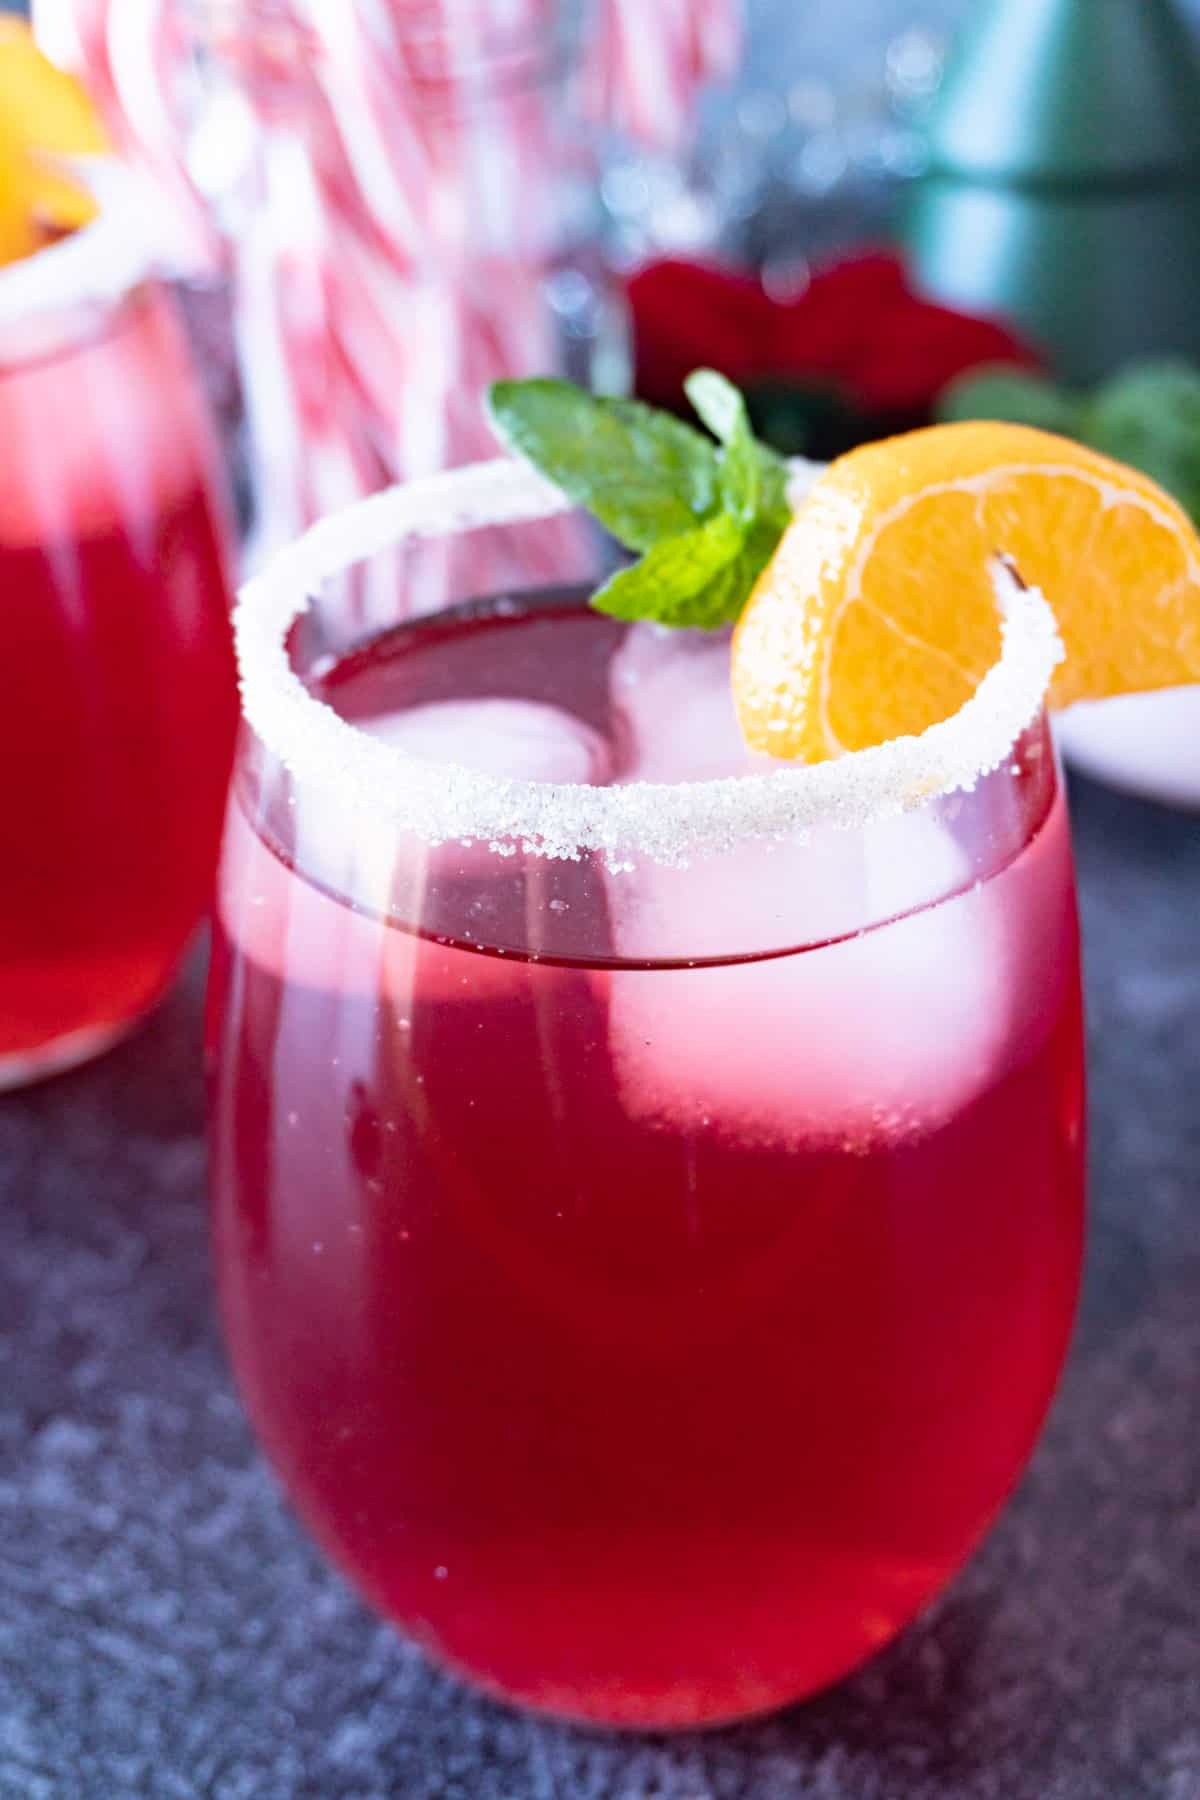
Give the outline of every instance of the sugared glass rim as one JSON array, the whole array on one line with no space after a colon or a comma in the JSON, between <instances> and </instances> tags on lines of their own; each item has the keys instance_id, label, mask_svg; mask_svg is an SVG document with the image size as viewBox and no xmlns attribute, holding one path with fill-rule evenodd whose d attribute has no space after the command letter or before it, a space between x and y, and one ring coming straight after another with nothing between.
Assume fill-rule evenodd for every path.
<instances>
[{"instance_id":1,"label":"sugared glass rim","mask_svg":"<svg viewBox=\"0 0 1200 1800\"><path fill-rule=\"evenodd\" d=\"M1041 709L1051 676L1064 653L1052 612L1040 592L1024 587L998 558L993 566L1002 641L1000 657L959 712L921 732L819 764L780 767L768 773L668 784L635 782L605 788L518 780L412 754L355 728L310 692L291 665L287 649L289 631L323 581L406 539L441 537L485 526L530 522L570 511L571 502L555 485L516 459L499 458L385 490L323 519L281 552L241 590L234 618L244 718L263 746L299 780L335 792L344 804L431 843L482 842L504 855L518 849L556 859L599 851L615 866L635 857L676 866L698 855L726 852L742 840L801 837L823 823L860 829L874 820L917 808L946 793L968 790L1003 762ZM813 465L794 466L794 502L817 473Z\"/></svg>"},{"instance_id":2,"label":"sugared glass rim","mask_svg":"<svg viewBox=\"0 0 1200 1800\"><path fill-rule=\"evenodd\" d=\"M93 219L54 242L0 269L0 328L59 309L119 300L153 272L158 256L146 227L145 184L113 159L98 157L62 159L92 193L100 209Z\"/></svg>"}]
</instances>

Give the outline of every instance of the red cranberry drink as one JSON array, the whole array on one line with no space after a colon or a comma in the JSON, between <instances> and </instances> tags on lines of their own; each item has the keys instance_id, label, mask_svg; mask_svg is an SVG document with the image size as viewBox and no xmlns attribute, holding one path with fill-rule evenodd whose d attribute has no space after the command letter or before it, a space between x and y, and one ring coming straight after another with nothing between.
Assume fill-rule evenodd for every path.
<instances>
[{"instance_id":1,"label":"red cranberry drink","mask_svg":"<svg viewBox=\"0 0 1200 1800\"><path fill-rule=\"evenodd\" d=\"M673 869L619 846L621 871L594 845L580 864L414 842L390 825L352 825L316 789L244 766L229 817L213 993L216 1234L222 1295L235 1366L265 1446L315 1537L370 1599L437 1655L493 1690L545 1709L629 1725L713 1721L776 1705L828 1683L892 1636L969 1553L1024 1465L1054 1385L1072 1319L1080 1254L1081 1051L1076 928L1066 816L1040 724L952 820L942 807L800 846L747 839ZM723 738L739 768L727 680L682 732L677 705L728 653L645 643L576 604L444 620L378 641L329 670L314 691L376 741L526 781L686 781Z\"/></svg>"},{"instance_id":2,"label":"red cranberry drink","mask_svg":"<svg viewBox=\"0 0 1200 1800\"><path fill-rule=\"evenodd\" d=\"M237 713L221 526L215 506L211 446L175 319L162 292L140 281L122 254L121 220L104 220L0 274L0 430L8 450L0 509L0 656L12 677L0 727L0 756L13 772L0 823L0 1084L12 1084L79 1060L109 1042L157 998L208 903Z\"/></svg>"},{"instance_id":3,"label":"red cranberry drink","mask_svg":"<svg viewBox=\"0 0 1200 1800\"><path fill-rule=\"evenodd\" d=\"M733 715L728 634L611 618L568 592L498 599L403 623L335 658L289 629L315 591L310 624L341 601L321 580L396 536L540 514L564 499L520 464L503 464L399 491L315 532L246 594L238 622L248 722L226 825L210 1009L212 1177L219 1290L236 1373L262 1442L305 1524L363 1594L437 1658L497 1695L574 1718L645 1727L725 1721L812 1694L884 1645L953 1574L997 1513L1030 1453L1066 1352L1081 1248L1083 1088L1075 898L1065 807L1040 705L1060 648L1044 600L1008 581L1000 659L959 712L926 734L808 767L749 752Z\"/></svg>"}]
</instances>

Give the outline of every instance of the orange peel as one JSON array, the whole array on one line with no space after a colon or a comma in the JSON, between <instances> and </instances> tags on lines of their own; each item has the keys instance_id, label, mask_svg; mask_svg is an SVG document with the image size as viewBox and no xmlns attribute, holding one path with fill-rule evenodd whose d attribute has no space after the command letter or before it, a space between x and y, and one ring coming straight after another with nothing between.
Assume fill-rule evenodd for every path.
<instances>
[{"instance_id":1,"label":"orange peel","mask_svg":"<svg viewBox=\"0 0 1200 1800\"><path fill-rule=\"evenodd\" d=\"M1009 558L1025 581L1046 594L1067 652L1049 687L1048 702L1058 709L1079 700L1200 682L1200 539L1184 510L1149 478L1072 441L1026 427L993 422L936 426L859 448L830 466L811 488L742 613L732 647L732 686L743 735L752 747L779 757L815 762L921 732L960 709L999 655L1000 635L993 572L996 554Z\"/></svg>"}]
</instances>

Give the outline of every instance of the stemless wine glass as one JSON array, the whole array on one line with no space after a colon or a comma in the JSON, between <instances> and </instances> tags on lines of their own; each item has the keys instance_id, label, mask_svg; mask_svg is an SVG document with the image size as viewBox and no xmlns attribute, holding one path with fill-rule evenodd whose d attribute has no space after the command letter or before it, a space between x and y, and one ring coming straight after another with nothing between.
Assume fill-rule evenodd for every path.
<instances>
[{"instance_id":1,"label":"stemless wine glass","mask_svg":"<svg viewBox=\"0 0 1200 1800\"><path fill-rule=\"evenodd\" d=\"M236 687L214 446L171 302L149 278L132 199L110 186L113 202L91 226L0 272L0 430L6 453L0 496L0 657L10 677L0 723L0 759L9 773L0 823L0 1087L13 1085L84 1059L112 1041L158 997L209 901L236 726Z\"/></svg>"},{"instance_id":2,"label":"stemless wine glass","mask_svg":"<svg viewBox=\"0 0 1200 1800\"><path fill-rule=\"evenodd\" d=\"M209 1020L215 1254L228 1341L247 1406L285 1488L323 1548L370 1600L438 1658L496 1694L564 1715L633 1727L729 1720L810 1694L866 1659L942 1586L982 1536L1031 1452L1069 1339L1081 1250L1082 1063L1076 915L1067 816L1040 703L1058 648L1044 601L1009 584L1002 657L960 714L915 738L812 768L774 766L742 749L730 702L727 638L616 624L564 590L454 606L332 654L345 566L396 538L553 510L555 489L505 463L395 491L316 529L246 592L237 618L246 714L223 851Z\"/></svg>"}]
</instances>

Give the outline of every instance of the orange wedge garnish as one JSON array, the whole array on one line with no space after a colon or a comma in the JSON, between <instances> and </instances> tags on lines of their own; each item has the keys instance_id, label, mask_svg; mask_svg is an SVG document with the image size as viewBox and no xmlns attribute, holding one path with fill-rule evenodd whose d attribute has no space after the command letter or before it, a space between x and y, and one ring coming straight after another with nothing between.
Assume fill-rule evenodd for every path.
<instances>
[{"instance_id":1,"label":"orange wedge garnish","mask_svg":"<svg viewBox=\"0 0 1200 1800\"><path fill-rule=\"evenodd\" d=\"M931 428L855 450L824 472L801 507L742 613L733 641L732 679L739 720L748 744L777 756L813 761L914 733L958 710L999 655L1000 633L992 566L997 553L1009 557L1026 582L1042 589L1056 616L1067 654L1049 691L1051 705L1200 681L1200 539L1182 508L1146 476L1072 442L1025 426L966 423Z\"/></svg>"},{"instance_id":2,"label":"orange wedge garnish","mask_svg":"<svg viewBox=\"0 0 1200 1800\"><path fill-rule=\"evenodd\" d=\"M39 50L27 25L19 19L1 18L0 23L0 263L9 262L38 249L51 238L85 223L97 210L89 194L54 167L56 156L100 153L106 148L106 139L85 92L75 80L52 64Z\"/></svg>"}]
</instances>

